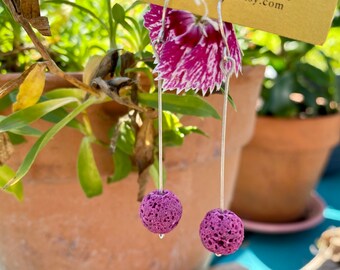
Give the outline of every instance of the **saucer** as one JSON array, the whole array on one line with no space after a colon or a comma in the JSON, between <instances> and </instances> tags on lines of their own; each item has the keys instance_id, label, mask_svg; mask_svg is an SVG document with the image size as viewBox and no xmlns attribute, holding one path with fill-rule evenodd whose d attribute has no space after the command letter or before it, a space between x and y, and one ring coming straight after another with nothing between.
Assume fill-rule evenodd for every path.
<instances>
[{"instance_id":1,"label":"saucer","mask_svg":"<svg viewBox=\"0 0 340 270\"><path fill-rule=\"evenodd\" d=\"M324 219L323 215L323 211L325 207L325 203L317 194L313 193L305 214L303 218L297 221L285 223L270 223L260 222L243 219L242 220L244 224L245 230L256 232L271 234L277 234L292 233L306 230L314 227L321 223Z\"/></svg>"}]
</instances>

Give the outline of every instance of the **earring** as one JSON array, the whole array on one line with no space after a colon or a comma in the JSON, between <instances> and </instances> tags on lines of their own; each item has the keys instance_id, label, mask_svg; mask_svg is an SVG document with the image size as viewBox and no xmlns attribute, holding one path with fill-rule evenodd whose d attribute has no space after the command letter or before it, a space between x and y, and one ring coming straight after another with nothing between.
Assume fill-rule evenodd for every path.
<instances>
[{"instance_id":1,"label":"earring","mask_svg":"<svg viewBox=\"0 0 340 270\"><path fill-rule=\"evenodd\" d=\"M236 214L229 210L224 210L225 206L224 196L225 168L225 157L226 135L227 113L229 86L230 77L235 71L235 60L230 55L226 34L225 33L224 24L222 17L221 7L223 0L219 0L218 4L219 24L219 28L226 47L225 48L223 58L220 64L220 67L225 76L225 85L223 109L222 129L221 148L221 157L220 190L220 208L209 211L201 222L199 232L202 243L206 249L216 254L217 256L226 255L233 253L241 246L244 238L244 226L240 218ZM228 70L229 65L230 69Z\"/></svg>"},{"instance_id":2,"label":"earring","mask_svg":"<svg viewBox=\"0 0 340 270\"><path fill-rule=\"evenodd\" d=\"M182 206L179 200L175 194L167 190L163 190L163 140L162 135L163 131L162 126L162 81L160 78L158 81L158 126L159 148L158 156L159 162L159 185L158 190L153 191L145 196L142 201L140 207L140 217L145 227L150 231L159 235L162 240L165 234L171 231L176 227L180 220L182 215ZM157 46L164 42L164 37L166 13L169 0L165 0L162 14L161 29L157 40L153 45L156 59L159 63L159 56L156 49Z\"/></svg>"}]
</instances>

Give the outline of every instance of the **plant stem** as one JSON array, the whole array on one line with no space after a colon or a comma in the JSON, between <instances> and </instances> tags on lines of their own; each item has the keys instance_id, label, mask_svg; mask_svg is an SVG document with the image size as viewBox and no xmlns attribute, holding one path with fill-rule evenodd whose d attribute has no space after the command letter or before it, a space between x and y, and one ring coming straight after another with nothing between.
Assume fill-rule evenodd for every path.
<instances>
[{"instance_id":1,"label":"plant stem","mask_svg":"<svg viewBox=\"0 0 340 270\"><path fill-rule=\"evenodd\" d=\"M86 130L84 130L86 134L84 135L90 136L88 137L93 136L93 133L89 117L88 116L87 111L83 111L82 116L83 121L85 129Z\"/></svg>"},{"instance_id":2,"label":"plant stem","mask_svg":"<svg viewBox=\"0 0 340 270\"><path fill-rule=\"evenodd\" d=\"M34 46L30 47L23 47L17 46L16 48L10 51L6 52L0 52L0 57L9 57L7 56L17 57L17 55L26 51L35 50L37 49Z\"/></svg>"},{"instance_id":3,"label":"plant stem","mask_svg":"<svg viewBox=\"0 0 340 270\"><path fill-rule=\"evenodd\" d=\"M116 49L115 35L113 19L112 13L111 0L107 0L107 7L109 19L109 33L110 45L110 49Z\"/></svg>"},{"instance_id":4,"label":"plant stem","mask_svg":"<svg viewBox=\"0 0 340 270\"><path fill-rule=\"evenodd\" d=\"M70 82L75 86L95 95L98 95L98 93L90 87L72 76L64 73L56 64L50 56L46 48L42 44L36 35L31 26L26 18L21 14L16 11L16 7L13 2L14 1L8 0L3 0L6 5L10 11L15 21L17 21L24 29L30 38L36 48L43 58L43 59L47 61L47 66L50 71L56 75Z\"/></svg>"}]
</instances>

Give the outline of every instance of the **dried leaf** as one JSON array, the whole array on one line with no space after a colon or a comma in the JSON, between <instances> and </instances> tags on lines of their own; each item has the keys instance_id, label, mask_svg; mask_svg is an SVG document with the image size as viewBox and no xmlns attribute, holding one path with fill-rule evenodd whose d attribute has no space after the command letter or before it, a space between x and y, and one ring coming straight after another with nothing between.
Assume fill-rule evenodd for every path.
<instances>
[{"instance_id":1,"label":"dried leaf","mask_svg":"<svg viewBox=\"0 0 340 270\"><path fill-rule=\"evenodd\" d=\"M118 103L126 106L139 112L144 112L145 110L144 108L137 105L133 102L132 96L126 96L120 97L116 92L114 89L114 84L117 83L122 82L125 78L115 78L109 81L108 82L99 77L97 77L91 81L91 86L92 88L102 92L111 98ZM131 86L132 88L131 94L135 93L133 87L135 86ZM128 77L127 80L131 80ZM110 85L107 83L110 82Z\"/></svg>"},{"instance_id":2,"label":"dried leaf","mask_svg":"<svg viewBox=\"0 0 340 270\"><path fill-rule=\"evenodd\" d=\"M155 119L149 118L145 118L141 127L137 134L136 144L135 151L135 159L138 169L140 173L145 169L152 164L153 164L154 154L153 156L154 144L154 129L153 120Z\"/></svg>"},{"instance_id":3,"label":"dried leaf","mask_svg":"<svg viewBox=\"0 0 340 270\"><path fill-rule=\"evenodd\" d=\"M17 14L21 13L20 8L20 0L14 0L10 1L12 2L14 9L15 10Z\"/></svg>"},{"instance_id":4,"label":"dried leaf","mask_svg":"<svg viewBox=\"0 0 340 270\"><path fill-rule=\"evenodd\" d=\"M89 86L92 80L93 79L94 79L97 72L97 70L103 58L103 56L95 55L89 58L84 69L83 78L83 82Z\"/></svg>"},{"instance_id":5,"label":"dried leaf","mask_svg":"<svg viewBox=\"0 0 340 270\"><path fill-rule=\"evenodd\" d=\"M21 8L21 12L26 19L30 19L39 17L40 15L40 11L39 0L21 0L20 3Z\"/></svg>"},{"instance_id":6,"label":"dried leaf","mask_svg":"<svg viewBox=\"0 0 340 270\"><path fill-rule=\"evenodd\" d=\"M132 53L128 52L124 52L121 56L121 66L120 75L123 76L127 76L126 71L127 70L132 68L136 66L136 62L135 55ZM128 78L129 77L134 79L136 78L136 74L129 74Z\"/></svg>"},{"instance_id":7,"label":"dried leaf","mask_svg":"<svg viewBox=\"0 0 340 270\"><path fill-rule=\"evenodd\" d=\"M1 166L9 159L13 152L14 151L13 146L9 139L8 135L5 133L0 133L0 164Z\"/></svg>"},{"instance_id":8,"label":"dried leaf","mask_svg":"<svg viewBox=\"0 0 340 270\"><path fill-rule=\"evenodd\" d=\"M18 95L17 96L17 101L13 105L13 111L17 111L31 106L37 103L44 89L45 83L45 64L39 63L34 66L34 67L27 76L24 81L20 86Z\"/></svg>"},{"instance_id":9,"label":"dried leaf","mask_svg":"<svg viewBox=\"0 0 340 270\"><path fill-rule=\"evenodd\" d=\"M137 134L135 153L134 157L138 169L139 175L138 181L139 185L138 200L144 196L145 187L149 178L149 167L153 164L154 160L154 135L155 135L153 122L154 122L153 114L144 113L144 120L142 125L140 129Z\"/></svg>"},{"instance_id":10,"label":"dried leaf","mask_svg":"<svg viewBox=\"0 0 340 270\"><path fill-rule=\"evenodd\" d=\"M103 79L110 78L112 78L116 69L119 57L119 53L118 50L111 50L113 51L109 51L102 59L97 69L96 68L96 73L95 73L93 78L95 78L99 77Z\"/></svg>"},{"instance_id":11,"label":"dried leaf","mask_svg":"<svg viewBox=\"0 0 340 270\"><path fill-rule=\"evenodd\" d=\"M150 175L149 170L150 166L143 171L139 174L138 180L139 188L137 197L137 201L140 202L141 202L145 195L146 185L150 178Z\"/></svg>"},{"instance_id":12,"label":"dried leaf","mask_svg":"<svg viewBox=\"0 0 340 270\"><path fill-rule=\"evenodd\" d=\"M51 34L49 22L47 17L38 17L30 19L29 20L30 24L39 31L42 35L47 36L51 36Z\"/></svg>"}]
</instances>

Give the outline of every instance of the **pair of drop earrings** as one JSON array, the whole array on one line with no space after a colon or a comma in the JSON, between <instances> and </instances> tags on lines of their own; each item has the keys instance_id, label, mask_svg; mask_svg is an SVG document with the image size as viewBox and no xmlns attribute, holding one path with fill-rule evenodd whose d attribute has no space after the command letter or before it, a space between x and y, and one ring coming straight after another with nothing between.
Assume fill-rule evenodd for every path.
<instances>
[{"instance_id":1,"label":"pair of drop earrings","mask_svg":"<svg viewBox=\"0 0 340 270\"><path fill-rule=\"evenodd\" d=\"M199 232L202 243L206 249L214 253L218 256L231 254L238 250L243 241L244 235L244 229L242 221L236 214L231 211L219 208L209 211L201 222ZM160 238L163 238L165 234L173 230L178 224L182 215L182 207L181 203L175 194L167 190L155 190L144 197L140 206L140 217L145 227L150 231L159 235Z\"/></svg>"},{"instance_id":2,"label":"pair of drop earrings","mask_svg":"<svg viewBox=\"0 0 340 270\"><path fill-rule=\"evenodd\" d=\"M225 78L224 102L222 124L221 153L220 192L220 208L214 209L208 212L200 224L199 233L203 246L208 250L219 256L234 253L242 244L244 237L244 227L242 221L236 214L229 210L224 210L224 182L226 133L227 113L229 82L231 76L235 71L236 64L234 58L230 57L228 43L222 18L221 7L223 0L218 1L219 27L222 38L225 44L225 49L223 53L223 58L220 63L220 68ZM158 108L159 160L159 188L145 196L142 201L140 207L140 217L145 227L153 233L158 234L162 238L177 226L182 216L182 206L179 200L175 194L168 190L163 190L163 164L162 133L162 80L158 79ZM164 36L165 24L167 7L169 0L165 0L162 15L160 34L156 41L156 45L162 45ZM155 56L158 63L161 61L154 45Z\"/></svg>"}]
</instances>

